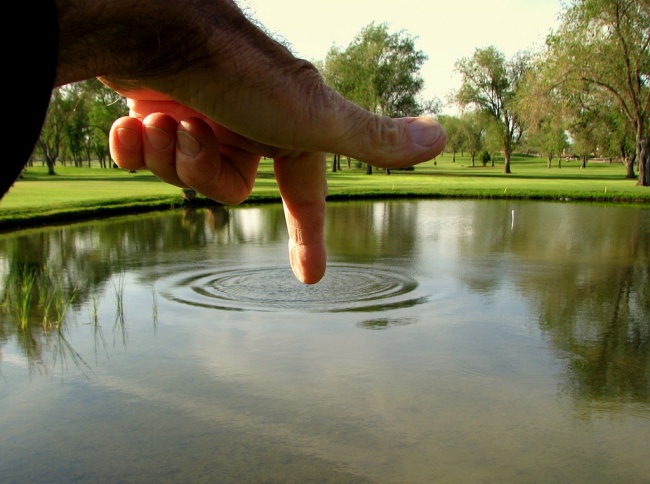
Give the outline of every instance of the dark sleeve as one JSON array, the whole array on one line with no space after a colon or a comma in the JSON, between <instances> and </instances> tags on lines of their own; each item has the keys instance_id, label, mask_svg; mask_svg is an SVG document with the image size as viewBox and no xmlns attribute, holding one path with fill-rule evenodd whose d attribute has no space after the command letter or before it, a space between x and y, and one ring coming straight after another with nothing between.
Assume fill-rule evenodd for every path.
<instances>
[{"instance_id":1,"label":"dark sleeve","mask_svg":"<svg viewBox=\"0 0 650 484\"><path fill-rule=\"evenodd\" d=\"M39 0L35 2L21 1L12 3L12 15L7 19L15 28L5 25L2 31L4 50L7 54L8 59L5 70L5 98L7 102L3 103L6 128L0 164L0 197L4 195L18 177L31 154L41 131L49 103L54 81L58 51L58 21L55 0Z\"/></svg>"}]
</instances>

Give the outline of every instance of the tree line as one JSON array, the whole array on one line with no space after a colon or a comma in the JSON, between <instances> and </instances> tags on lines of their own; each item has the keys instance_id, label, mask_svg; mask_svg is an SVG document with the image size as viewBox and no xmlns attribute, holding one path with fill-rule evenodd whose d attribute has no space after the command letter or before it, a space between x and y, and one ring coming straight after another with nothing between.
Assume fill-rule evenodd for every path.
<instances>
[{"instance_id":1,"label":"tree line","mask_svg":"<svg viewBox=\"0 0 650 484\"><path fill-rule=\"evenodd\" d=\"M427 115L438 117L448 134L447 150L455 160L456 152L468 153L473 163L494 163L493 153L503 154L505 173L511 173L510 155L516 150L538 153L546 157L550 169L555 158L561 168L563 156L576 156L585 167L591 156L624 163L627 178L636 179L638 185L650 187L650 0L572 0L560 13L560 27L547 36L545 47L539 51L521 51L509 59L493 46L477 48L473 54L456 62L455 68L461 77L460 88L446 95L446 103L460 108L460 116L442 115L442 100L421 98L424 85L420 70L429 57L415 46L417 39L404 30L391 32L388 24L370 24L360 31L346 49L332 47L324 60L316 63L326 83L356 104L375 113L392 117ZM57 160L69 160L77 166L96 158L102 167L112 166L108 150L108 133L113 120L128 113L124 99L94 79L56 89L34 156L40 155L52 174ZM334 154L332 171L340 170L340 155ZM367 164L367 173L372 174L372 167Z\"/></svg>"},{"instance_id":2,"label":"tree line","mask_svg":"<svg viewBox=\"0 0 650 484\"><path fill-rule=\"evenodd\" d=\"M27 166L32 165L37 157L47 166L49 174L54 175L57 162L64 164L69 162L76 166L90 166L91 160L97 159L101 168L117 167L110 158L108 139L109 131L114 120L128 114L128 109L124 98L95 79L70 84L53 90L46 118L36 146Z\"/></svg>"},{"instance_id":3,"label":"tree line","mask_svg":"<svg viewBox=\"0 0 650 484\"><path fill-rule=\"evenodd\" d=\"M650 2L646 0L574 0L562 13L559 29L547 37L545 48L539 52L522 51L509 60L494 47L477 48L472 56L458 60L454 68L461 76L461 84L458 90L448 94L447 102L460 107L461 116L440 116L442 104L439 99L424 100L419 97L423 87L420 68L428 56L415 48L415 39L404 31L391 33L387 24L370 24L357 35L346 49L332 48L320 68L327 83L352 101L373 112L388 116L437 115L448 134L448 152L469 152L473 163L478 156L483 163L491 161L490 151L503 153L505 173L511 173L510 159L514 149L537 152L547 156L549 165L555 157L560 162L568 151L579 157L584 165L591 156L621 160L625 165L627 178L638 179L638 185L650 186L650 124L648 120L650 108Z\"/></svg>"}]
</instances>

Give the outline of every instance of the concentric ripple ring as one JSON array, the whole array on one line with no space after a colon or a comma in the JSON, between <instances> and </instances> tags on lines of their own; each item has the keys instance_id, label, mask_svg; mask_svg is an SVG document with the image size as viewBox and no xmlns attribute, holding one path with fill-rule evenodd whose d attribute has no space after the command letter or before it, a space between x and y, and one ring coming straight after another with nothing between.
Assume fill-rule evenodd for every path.
<instances>
[{"instance_id":1,"label":"concentric ripple ring","mask_svg":"<svg viewBox=\"0 0 650 484\"><path fill-rule=\"evenodd\" d=\"M393 269L351 264L330 264L325 277L316 285L306 285L297 281L290 269L285 266L272 266L248 268L237 267L191 273L183 272L182 277L175 278L162 294L169 300L194 306L235 311L287 311L328 312L379 311L413 306L426 302L426 297L417 293L418 281Z\"/></svg>"}]
</instances>

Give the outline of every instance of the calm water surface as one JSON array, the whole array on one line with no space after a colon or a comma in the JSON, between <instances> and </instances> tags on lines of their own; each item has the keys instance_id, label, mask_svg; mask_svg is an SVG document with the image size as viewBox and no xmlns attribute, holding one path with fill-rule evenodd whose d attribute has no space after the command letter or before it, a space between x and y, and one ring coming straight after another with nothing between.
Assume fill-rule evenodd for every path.
<instances>
[{"instance_id":1,"label":"calm water surface","mask_svg":"<svg viewBox=\"0 0 650 484\"><path fill-rule=\"evenodd\" d=\"M650 208L512 201L395 201L330 203L327 218L328 272L320 284L304 287L293 278L288 265L286 232L280 205L160 213L0 235L2 309L0 323L0 474L2 483L79 482L349 482L357 483L598 482L649 483L650 476Z\"/></svg>"}]
</instances>

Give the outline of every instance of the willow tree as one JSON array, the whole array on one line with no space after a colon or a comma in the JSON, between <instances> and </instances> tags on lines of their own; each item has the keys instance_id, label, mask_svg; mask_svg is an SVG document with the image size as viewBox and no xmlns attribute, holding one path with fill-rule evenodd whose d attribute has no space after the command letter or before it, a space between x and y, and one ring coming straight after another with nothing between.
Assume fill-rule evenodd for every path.
<instances>
[{"instance_id":1,"label":"willow tree","mask_svg":"<svg viewBox=\"0 0 650 484\"><path fill-rule=\"evenodd\" d=\"M460 59L455 66L457 72L462 76L460 89L455 93L454 99L461 108L472 106L479 112L487 116L493 123L499 134L504 154L505 163L504 172L511 173L510 160L513 150L519 142L524 132L524 124L517 111L517 93L530 64L529 55L522 53L517 55L510 61L506 60L505 56L494 47L478 48L472 57Z\"/></svg>"},{"instance_id":2,"label":"willow tree","mask_svg":"<svg viewBox=\"0 0 650 484\"><path fill-rule=\"evenodd\" d=\"M543 55L539 54L528 71L518 96L518 111L526 125L526 138L531 147L547 157L547 167L551 169L553 157L558 156L558 168L562 167L562 156L569 146L568 133L571 121L568 111L569 103L561 90L556 87L557 83L552 74L546 68Z\"/></svg>"},{"instance_id":3,"label":"willow tree","mask_svg":"<svg viewBox=\"0 0 650 484\"><path fill-rule=\"evenodd\" d=\"M323 76L328 85L359 106L371 112L391 117L416 116L440 103L422 103L417 99L423 88L424 82L420 75L420 70L423 64L428 58L423 52L416 49L415 44L416 39L403 30L395 33L391 33L386 22L378 25L371 23L359 32L347 48L343 50L335 46L330 49L321 68ZM367 165L368 174L372 173L372 165Z\"/></svg>"},{"instance_id":4,"label":"willow tree","mask_svg":"<svg viewBox=\"0 0 650 484\"><path fill-rule=\"evenodd\" d=\"M573 0L563 13L561 27L547 39L549 63L553 69L555 79L566 91L577 90L587 90L601 96L603 100L617 105L627 122L628 128L636 146L634 158L626 160L629 177L635 177L633 170L634 160L638 161L639 176L637 185L650 186L650 79L650 0Z\"/></svg>"}]
</instances>

